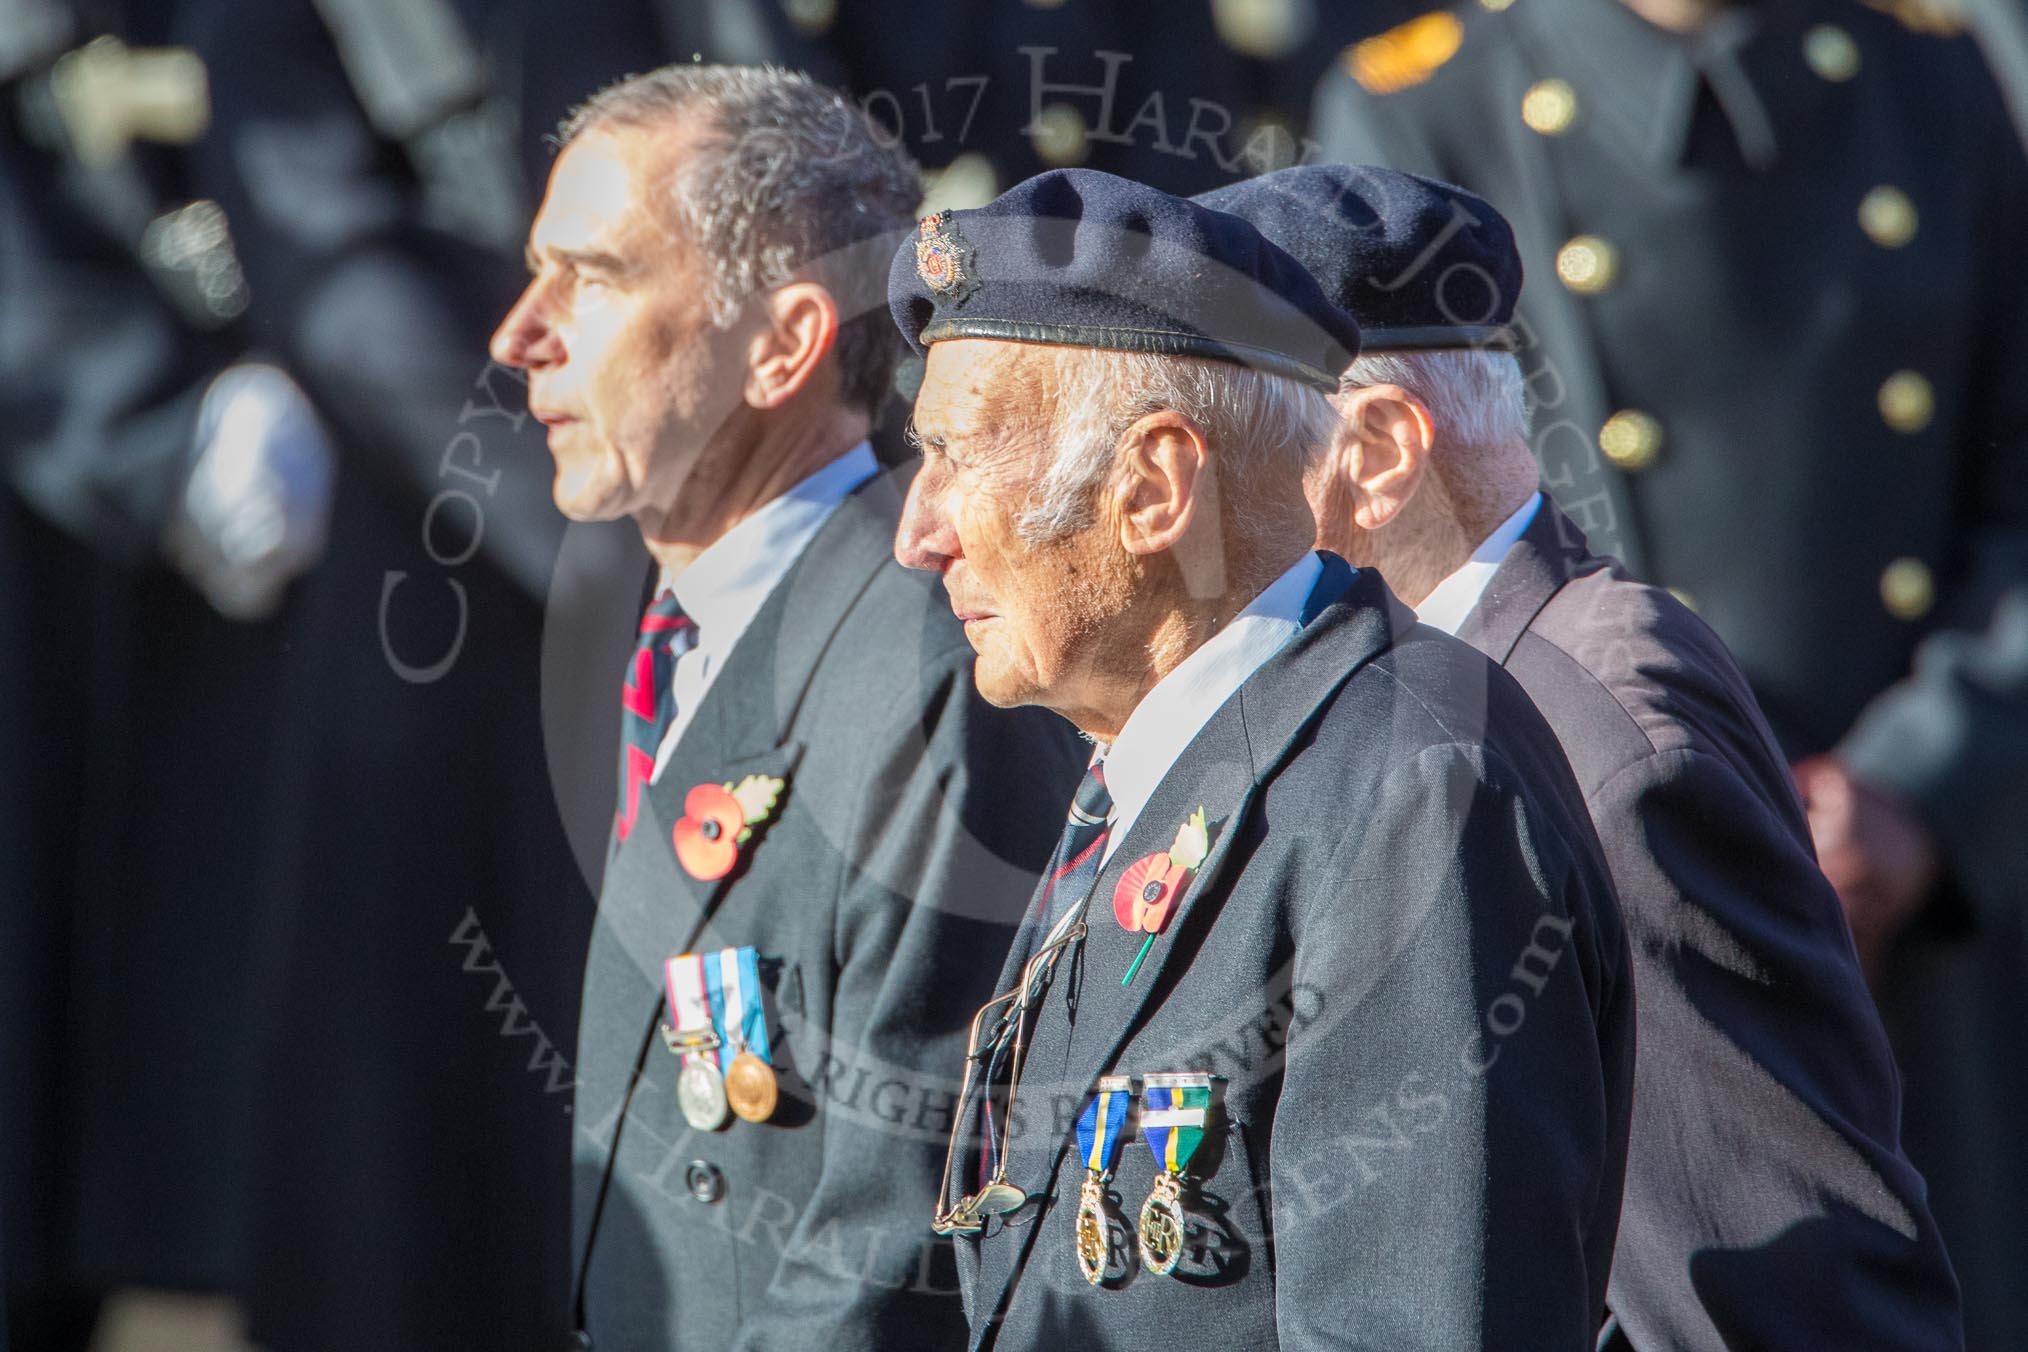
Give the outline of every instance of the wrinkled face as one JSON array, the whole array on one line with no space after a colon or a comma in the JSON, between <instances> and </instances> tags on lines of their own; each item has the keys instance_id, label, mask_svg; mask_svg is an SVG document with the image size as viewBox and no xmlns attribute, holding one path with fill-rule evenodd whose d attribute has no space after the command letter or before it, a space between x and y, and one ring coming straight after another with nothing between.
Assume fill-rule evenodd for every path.
<instances>
[{"instance_id":1,"label":"wrinkled face","mask_svg":"<svg viewBox=\"0 0 2028 1352\"><path fill-rule=\"evenodd\" d=\"M1102 499L1092 524L1043 543L1029 543L1019 533L1019 519L1053 454L1045 348L967 338L932 345L912 421L924 460L910 490L896 545L897 558L908 567L938 571L978 658L974 676L981 694L994 705L1043 704L1087 728L1079 713L1100 707L1103 682L1145 664L1145 654L1117 622L1131 607L1138 570L1120 542L1117 513Z\"/></svg>"},{"instance_id":2,"label":"wrinkled face","mask_svg":"<svg viewBox=\"0 0 2028 1352\"><path fill-rule=\"evenodd\" d=\"M531 282L491 339L494 360L527 370L529 408L548 428L548 445L555 461L554 498L560 510L575 520L606 520L650 511L665 515L679 499L711 436L739 404L743 372L731 334L713 327L705 298L703 263L696 250L668 226L666 208L654 199L697 146L697 138L626 126L583 133L559 154L528 245Z\"/></svg>"}]
</instances>

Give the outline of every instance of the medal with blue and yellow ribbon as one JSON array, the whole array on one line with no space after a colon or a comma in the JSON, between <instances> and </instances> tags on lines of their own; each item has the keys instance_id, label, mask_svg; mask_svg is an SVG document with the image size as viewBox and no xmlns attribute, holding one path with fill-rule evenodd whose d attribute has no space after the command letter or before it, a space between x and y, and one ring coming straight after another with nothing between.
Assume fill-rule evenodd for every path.
<instances>
[{"instance_id":1,"label":"medal with blue and yellow ribbon","mask_svg":"<svg viewBox=\"0 0 2028 1352\"><path fill-rule=\"evenodd\" d=\"M1214 1076L1202 1073L1150 1074L1142 1077L1140 1135L1150 1148L1159 1172L1140 1213L1137 1233L1143 1267L1160 1276L1173 1271L1182 1255L1186 1218L1182 1203L1187 1165L1203 1139L1212 1109Z\"/></svg>"},{"instance_id":2,"label":"medal with blue and yellow ribbon","mask_svg":"<svg viewBox=\"0 0 2028 1352\"><path fill-rule=\"evenodd\" d=\"M1075 1248L1080 1267L1088 1283L1099 1286L1105 1274L1110 1253L1104 1186L1116 1157L1132 1096L1132 1076L1102 1076L1076 1125L1076 1137L1087 1171L1075 1219Z\"/></svg>"}]
</instances>

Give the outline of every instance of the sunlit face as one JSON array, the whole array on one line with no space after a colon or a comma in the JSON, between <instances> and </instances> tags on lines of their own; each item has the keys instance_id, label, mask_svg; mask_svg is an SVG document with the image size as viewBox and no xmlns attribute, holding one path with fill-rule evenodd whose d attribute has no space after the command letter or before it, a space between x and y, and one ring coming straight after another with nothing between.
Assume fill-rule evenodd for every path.
<instances>
[{"instance_id":1,"label":"sunlit face","mask_svg":"<svg viewBox=\"0 0 2028 1352\"><path fill-rule=\"evenodd\" d=\"M1091 524L1045 543L1028 543L1019 532L1019 520L1053 454L1046 383L1047 349L969 338L932 345L912 421L924 460L910 491L897 539L896 556L908 567L938 571L978 658L974 675L981 694L994 705L1040 704L1087 726L1078 715L1101 705L1100 686L1122 670L1135 671L1140 639L1128 639L1113 622L1130 608L1138 570L1120 542L1117 514L1102 501Z\"/></svg>"},{"instance_id":2,"label":"sunlit face","mask_svg":"<svg viewBox=\"0 0 2028 1352\"><path fill-rule=\"evenodd\" d=\"M648 197L661 190L698 141L662 130L619 127L582 133L559 154L528 242L531 281L491 339L493 359L527 371L529 409L548 427L548 445L555 462L554 499L566 516L585 521L668 513L680 498L712 435L741 401L741 370L730 334L713 327L706 302L701 258L693 247L666 226L667 212Z\"/></svg>"}]
</instances>

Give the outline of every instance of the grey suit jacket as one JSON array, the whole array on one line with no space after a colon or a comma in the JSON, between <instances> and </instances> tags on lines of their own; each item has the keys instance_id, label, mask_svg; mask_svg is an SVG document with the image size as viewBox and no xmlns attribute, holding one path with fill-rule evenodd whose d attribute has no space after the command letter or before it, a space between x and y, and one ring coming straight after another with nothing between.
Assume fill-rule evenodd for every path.
<instances>
[{"instance_id":1,"label":"grey suit jacket","mask_svg":"<svg viewBox=\"0 0 2028 1352\"><path fill-rule=\"evenodd\" d=\"M990 710L972 686L973 657L934 577L902 570L890 554L900 499L892 480L878 476L846 501L769 600L728 659L608 868L586 972L575 1107L575 1228L581 1327L599 1349L879 1349L957 1344L964 1329L947 1247L928 1229L968 1029L1056 835L1086 754L1062 721L1038 712ZM703 1133L688 1128L674 1097L679 1062L662 1043L664 959L682 952L756 945L783 1102L770 1121ZM676 863L670 833L691 787L751 775L783 776L787 786L773 820L758 828L734 871L718 883L697 882Z\"/></svg>"},{"instance_id":2,"label":"grey suit jacket","mask_svg":"<svg viewBox=\"0 0 2028 1352\"><path fill-rule=\"evenodd\" d=\"M1570 1349L1588 1345L1603 1307L1629 1109L1633 1023L1625 944L1590 824L1555 741L1515 683L1466 645L1417 624L1376 575L1329 556L1305 629L1222 706L1180 756L1101 873L1086 915L1090 934L1059 966L1036 1016L1012 1126L1009 1180L1033 1200L958 1246L974 1348L1199 1348ZM1196 1157L1185 1253L1173 1276L1155 1275L1133 1261L1132 1222L1156 1175L1142 1140L1123 1145L1112 1184L1115 1240L1104 1285L1088 1286L1073 1257L1073 1216L1084 1175L1070 1129L1098 1075L1174 1071L1224 1075L1223 1106ZM1163 849L1200 805L1216 827L1209 855L1132 981L1122 982L1142 938L1113 915L1115 884L1134 861Z\"/></svg>"},{"instance_id":3,"label":"grey suit jacket","mask_svg":"<svg viewBox=\"0 0 2028 1352\"><path fill-rule=\"evenodd\" d=\"M1625 1198L1608 1302L1626 1338L1638 1349L1771 1347L1938 1348L1961 1346L1956 1287L1917 1173L1899 1148L1900 1087L1881 1023L1860 973L1838 900L1819 870L1789 770L1736 663L1709 628L1665 591L1630 580L1615 562L1592 555L1578 526L1547 500L1462 626L1459 636L1505 665L1541 711L1568 755L1605 852L1633 947L1640 1049Z\"/></svg>"}]
</instances>

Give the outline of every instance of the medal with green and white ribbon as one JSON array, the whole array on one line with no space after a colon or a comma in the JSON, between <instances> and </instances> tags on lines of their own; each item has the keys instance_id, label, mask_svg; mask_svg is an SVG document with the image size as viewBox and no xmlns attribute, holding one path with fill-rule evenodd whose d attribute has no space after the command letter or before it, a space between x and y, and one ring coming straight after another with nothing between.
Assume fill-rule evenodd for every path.
<instances>
[{"instance_id":1,"label":"medal with green and white ribbon","mask_svg":"<svg viewBox=\"0 0 2028 1352\"><path fill-rule=\"evenodd\" d=\"M1182 1254L1186 1219L1182 1204L1187 1166L1204 1137L1213 1099L1212 1079L1209 1073L1144 1075L1139 1133L1152 1151L1159 1173L1139 1215L1138 1238L1143 1267L1164 1276L1175 1269Z\"/></svg>"},{"instance_id":2,"label":"medal with green and white ribbon","mask_svg":"<svg viewBox=\"0 0 2028 1352\"><path fill-rule=\"evenodd\" d=\"M1099 1285L1104 1277L1110 1253L1104 1185L1110 1176L1122 1135L1132 1094L1131 1076L1108 1076L1099 1078L1093 1095L1076 1124L1076 1137L1087 1171L1075 1217L1075 1248L1081 1270L1089 1284Z\"/></svg>"}]
</instances>

